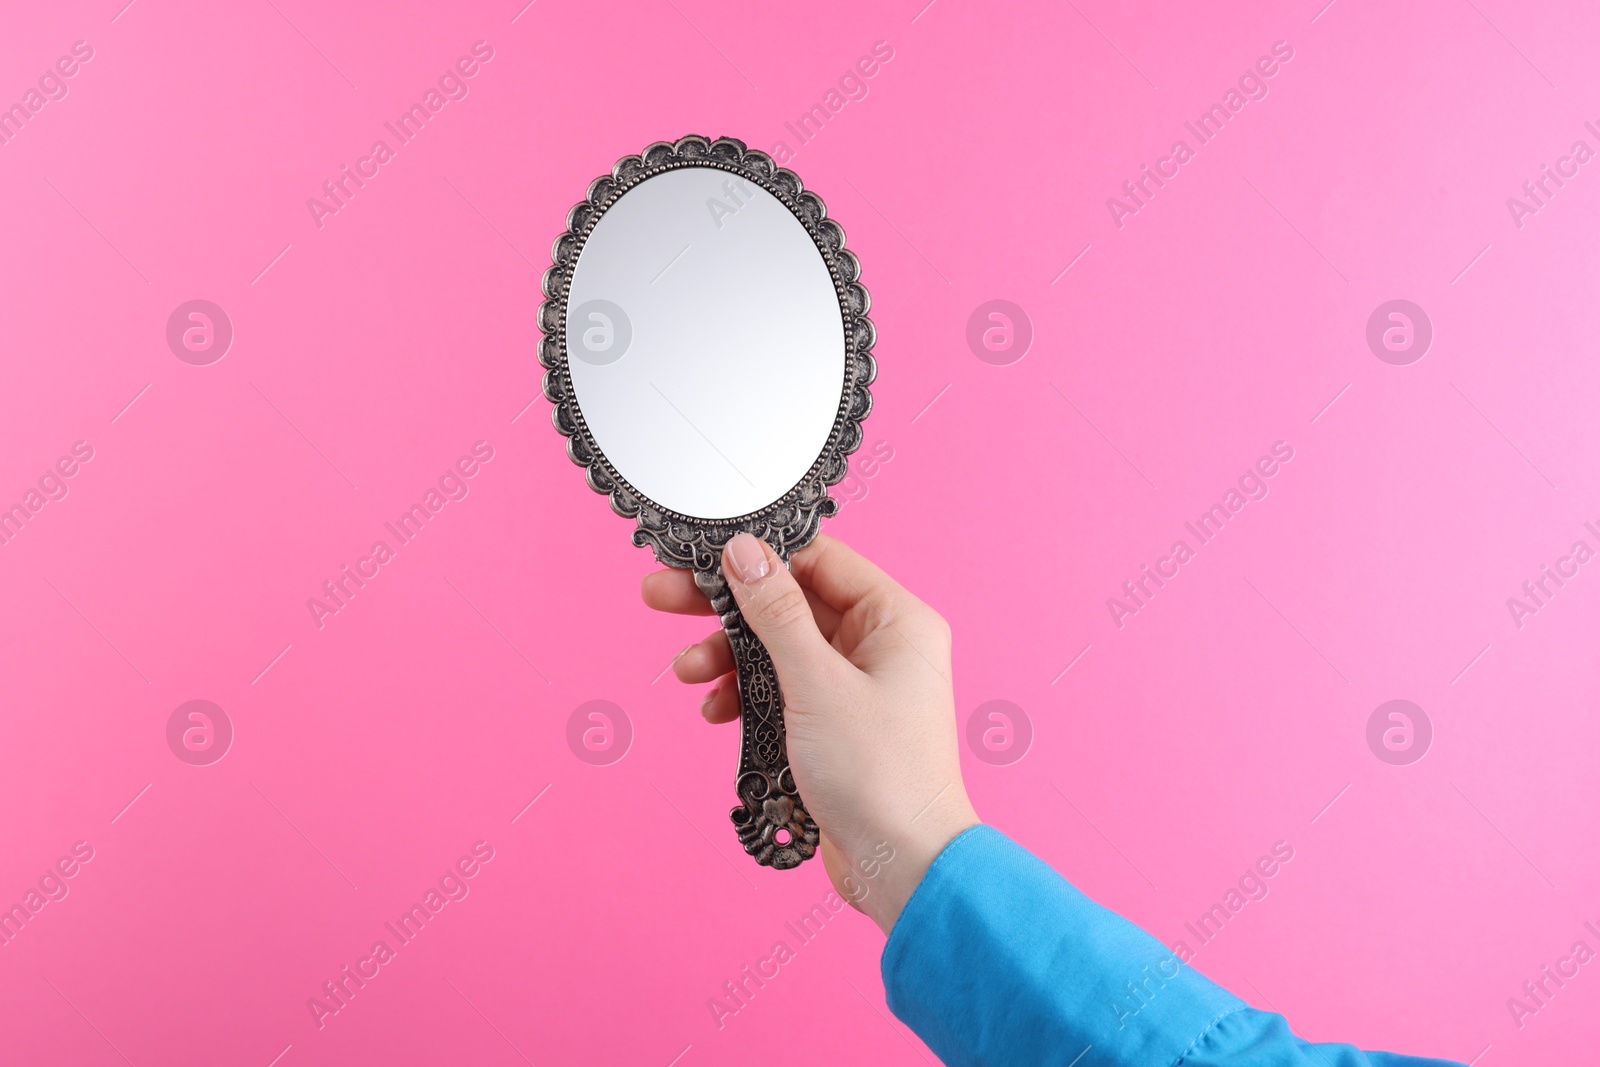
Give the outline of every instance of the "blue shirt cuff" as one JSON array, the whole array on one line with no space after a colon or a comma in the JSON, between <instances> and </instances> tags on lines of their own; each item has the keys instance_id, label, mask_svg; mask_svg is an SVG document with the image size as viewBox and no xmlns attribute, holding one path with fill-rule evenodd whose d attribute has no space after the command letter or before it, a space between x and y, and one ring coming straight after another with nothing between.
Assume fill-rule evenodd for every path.
<instances>
[{"instance_id":1,"label":"blue shirt cuff","mask_svg":"<svg viewBox=\"0 0 1600 1067\"><path fill-rule=\"evenodd\" d=\"M1247 1005L1184 965L1164 946L1137 927L1087 898L1041 861L997 831L981 824L962 833L936 858L899 916L882 955L882 974L890 1008L949 1065L1075 1062L1080 1067L1175 1064L1220 1020Z\"/></svg>"},{"instance_id":2,"label":"blue shirt cuff","mask_svg":"<svg viewBox=\"0 0 1600 1067\"><path fill-rule=\"evenodd\" d=\"M903 909L882 955L882 973L890 1008L950 1066L1052 1064L1073 1067L1449 1067L1452 1062L1364 1051L1347 1044L1309 1044L1295 1036L1279 1014L1255 1010L1182 963L1171 951L1136 926L1088 899L1042 862L997 831L981 825L960 834L937 857Z\"/></svg>"}]
</instances>

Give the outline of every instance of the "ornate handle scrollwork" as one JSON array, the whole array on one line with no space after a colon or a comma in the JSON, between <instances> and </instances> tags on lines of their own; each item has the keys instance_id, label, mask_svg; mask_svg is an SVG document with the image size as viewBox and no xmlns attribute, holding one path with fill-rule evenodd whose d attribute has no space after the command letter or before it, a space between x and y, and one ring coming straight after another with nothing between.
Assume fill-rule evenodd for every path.
<instances>
[{"instance_id":1,"label":"ornate handle scrollwork","mask_svg":"<svg viewBox=\"0 0 1600 1067\"><path fill-rule=\"evenodd\" d=\"M741 803L729 812L745 851L761 863L781 870L793 868L816 854L820 832L797 792L787 754L783 698L773 662L763 643L746 625L717 563L712 571L696 570L696 585L708 596L726 631L733 654L741 704L741 750L735 787Z\"/></svg>"}]
</instances>

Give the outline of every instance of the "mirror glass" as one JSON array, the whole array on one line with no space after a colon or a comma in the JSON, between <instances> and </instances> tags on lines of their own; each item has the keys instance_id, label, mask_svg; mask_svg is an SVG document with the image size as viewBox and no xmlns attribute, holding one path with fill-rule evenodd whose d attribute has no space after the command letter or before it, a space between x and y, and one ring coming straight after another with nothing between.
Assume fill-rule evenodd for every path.
<instances>
[{"instance_id":1,"label":"mirror glass","mask_svg":"<svg viewBox=\"0 0 1600 1067\"><path fill-rule=\"evenodd\" d=\"M596 443L620 475L656 504L688 516L715 520L739 517L772 504L797 484L823 452L841 402L845 372L844 324L838 297L825 261L804 226L774 195L736 175L713 167L689 166L650 177L621 196L600 216L574 268L567 299L566 340L573 395Z\"/></svg>"}]
</instances>

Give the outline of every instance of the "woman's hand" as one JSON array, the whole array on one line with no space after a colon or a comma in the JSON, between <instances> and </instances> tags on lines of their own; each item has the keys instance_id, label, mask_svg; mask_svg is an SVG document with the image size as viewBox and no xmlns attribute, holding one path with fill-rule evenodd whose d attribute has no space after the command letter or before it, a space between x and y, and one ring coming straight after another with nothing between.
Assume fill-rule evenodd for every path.
<instances>
[{"instance_id":1,"label":"woman's hand","mask_svg":"<svg viewBox=\"0 0 1600 1067\"><path fill-rule=\"evenodd\" d=\"M823 861L835 889L888 932L929 865L956 835L979 822L966 794L960 771L950 663L950 628L943 618L842 542L821 534L786 567L765 542L740 533L724 549L722 567L744 618L771 654L784 696L788 752L797 788L822 833ZM730 645L721 628L683 651L673 663L677 678L688 683L714 682L700 709L713 724L737 720L740 710ZM645 576L642 597L651 608L681 614L712 614L688 570L668 569Z\"/></svg>"}]
</instances>

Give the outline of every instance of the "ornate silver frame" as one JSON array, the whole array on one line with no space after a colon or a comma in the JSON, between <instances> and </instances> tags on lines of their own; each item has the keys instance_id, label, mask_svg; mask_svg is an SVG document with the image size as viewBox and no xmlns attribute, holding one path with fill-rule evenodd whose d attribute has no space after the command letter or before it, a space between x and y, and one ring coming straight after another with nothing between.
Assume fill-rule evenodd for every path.
<instances>
[{"instance_id":1,"label":"ornate silver frame","mask_svg":"<svg viewBox=\"0 0 1600 1067\"><path fill-rule=\"evenodd\" d=\"M741 530L765 539L785 562L817 536L822 518L835 514L839 506L826 490L847 475L849 457L862 443L861 423L871 411L870 386L876 375L869 293L859 282L860 262L845 246L845 232L827 214L821 198L803 187L798 176L736 139L688 135L674 142L656 142L639 154L627 156L589 186L586 198L568 212L566 230L552 243L552 266L544 272L538 320L544 396L553 403L552 424L566 438L569 458L585 470L589 487L609 497L614 512L637 521L633 543L651 547L659 563L694 570L696 583L720 617L733 649L742 706L741 749L735 788L741 802L729 812L745 851L762 864L788 870L816 854L819 832L797 792L787 756L781 691L769 653L745 624L720 569L721 547ZM841 400L827 441L813 466L792 489L767 507L732 519L706 520L665 509L634 488L613 468L588 429L573 394L565 347L568 286L586 241L604 212L636 184L672 169L688 166L715 167L759 185L780 200L806 228L830 272L843 316L846 356Z\"/></svg>"}]
</instances>

